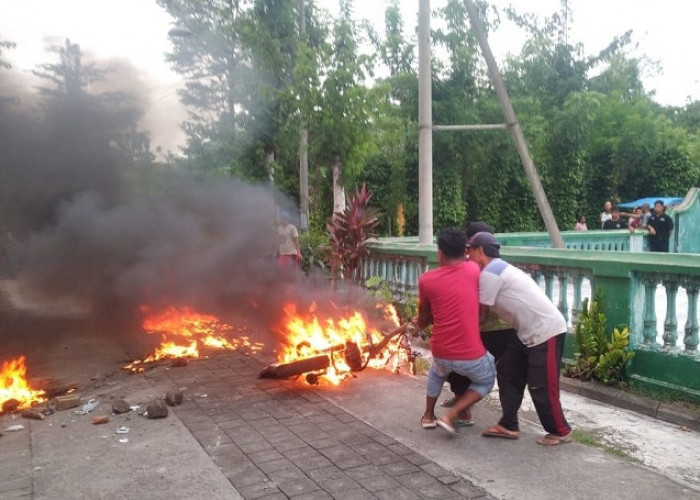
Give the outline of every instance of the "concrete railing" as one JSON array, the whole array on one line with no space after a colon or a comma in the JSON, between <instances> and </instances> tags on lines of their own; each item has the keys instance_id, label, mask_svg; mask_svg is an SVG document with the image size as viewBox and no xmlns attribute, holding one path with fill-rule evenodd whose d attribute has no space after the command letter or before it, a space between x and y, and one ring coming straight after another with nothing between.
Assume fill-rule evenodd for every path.
<instances>
[{"instance_id":1,"label":"concrete railing","mask_svg":"<svg viewBox=\"0 0 700 500\"><path fill-rule=\"evenodd\" d=\"M679 391L687 397L700 402L700 364L697 307L700 284L700 255L643 253L624 251L595 251L511 246L498 234L503 243L501 257L526 271L538 281L571 324L575 321L584 299L598 289L602 291L608 327L630 326L631 346L637 353L629 365L628 373L630 382L666 391ZM365 276L376 276L383 279L397 296L416 294L418 276L427 269L438 265L435 245L419 245L411 241L394 239L377 241L371 245L372 254L365 264ZM572 338L568 339L567 355L573 354Z\"/></svg>"}]
</instances>

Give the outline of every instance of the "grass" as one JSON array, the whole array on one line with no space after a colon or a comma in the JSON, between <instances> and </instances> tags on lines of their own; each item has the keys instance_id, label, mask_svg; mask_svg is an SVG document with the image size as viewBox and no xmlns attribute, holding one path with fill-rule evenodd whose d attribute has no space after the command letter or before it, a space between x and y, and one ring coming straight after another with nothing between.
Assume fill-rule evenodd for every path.
<instances>
[{"instance_id":1,"label":"grass","mask_svg":"<svg viewBox=\"0 0 700 500\"><path fill-rule=\"evenodd\" d=\"M643 464L640 460L631 455L625 450L605 444L595 435L591 433L577 429L573 429L572 432L572 437L575 442L588 446L599 448L611 455L636 464Z\"/></svg>"}]
</instances>

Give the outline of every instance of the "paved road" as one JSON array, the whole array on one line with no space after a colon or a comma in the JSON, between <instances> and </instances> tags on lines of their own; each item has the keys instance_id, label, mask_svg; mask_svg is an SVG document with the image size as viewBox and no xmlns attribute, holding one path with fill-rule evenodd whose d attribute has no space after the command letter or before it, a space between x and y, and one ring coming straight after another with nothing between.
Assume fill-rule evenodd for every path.
<instances>
[{"instance_id":1,"label":"paved road","mask_svg":"<svg viewBox=\"0 0 700 500\"><path fill-rule=\"evenodd\" d=\"M524 414L523 436L517 442L482 439L479 432L498 418L495 400L479 405L474 414L477 426L452 437L440 430L423 431L418 424L423 402L424 380L367 369L337 389L302 387L293 382L257 378L260 368L270 360L269 354L248 355L242 351L217 354L176 369L163 365L138 376L119 371L126 355L117 343L86 336L52 344L55 351L43 358L54 370L69 367L84 378L79 392L84 399L95 398L102 404L90 415L77 415L70 410L58 412L41 421L0 417L0 430L19 422L25 429L0 436L0 498L58 499L165 498L211 499L246 498L388 498L495 498L512 499L609 498L622 499L699 498L700 492L655 471L578 443L548 449L534 443L541 431L529 411ZM181 389L185 396L183 404L172 409L166 419L147 419L135 413L111 416L108 424L92 425L92 415L109 413L112 399L123 398L133 405L143 405L173 389ZM128 435L115 433L121 427L129 427Z\"/></svg>"}]
</instances>

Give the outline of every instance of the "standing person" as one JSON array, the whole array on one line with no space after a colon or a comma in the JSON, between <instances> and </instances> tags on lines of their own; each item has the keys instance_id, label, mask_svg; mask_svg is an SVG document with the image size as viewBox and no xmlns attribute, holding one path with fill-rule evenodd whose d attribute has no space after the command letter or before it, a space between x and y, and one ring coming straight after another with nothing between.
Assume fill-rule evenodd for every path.
<instances>
[{"instance_id":1,"label":"standing person","mask_svg":"<svg viewBox=\"0 0 700 500\"><path fill-rule=\"evenodd\" d=\"M604 225L606 221L611 219L612 217L612 202L607 200L604 204L604 210L600 215L601 228L604 228Z\"/></svg>"},{"instance_id":2,"label":"standing person","mask_svg":"<svg viewBox=\"0 0 700 500\"><path fill-rule=\"evenodd\" d=\"M431 348L433 360L428 376L426 391L426 406L420 425L426 429L440 427L451 433L456 433L455 419L491 391L494 381L494 369L493 358L485 349L479 336L479 267L474 263L465 260L466 237L463 232L455 230L442 230L438 236L437 241L439 267L422 274L419 279L419 308L416 322L421 329L432 323ZM443 418L437 419L434 412L436 402L447 376L451 371L470 378L470 386Z\"/></svg>"},{"instance_id":3,"label":"standing person","mask_svg":"<svg viewBox=\"0 0 700 500\"><path fill-rule=\"evenodd\" d=\"M639 223L638 228L646 228L649 220L652 214L650 210L650 207L648 203L643 203L641 207L641 213L639 219Z\"/></svg>"},{"instance_id":4,"label":"standing person","mask_svg":"<svg viewBox=\"0 0 700 500\"><path fill-rule=\"evenodd\" d=\"M669 252L669 243L672 232L674 228L674 224L672 218L665 213L665 207L662 200L657 200L654 204L654 212L649 218L647 224L647 228L649 232L649 244L651 252Z\"/></svg>"},{"instance_id":5,"label":"standing person","mask_svg":"<svg viewBox=\"0 0 700 500\"><path fill-rule=\"evenodd\" d=\"M612 210L610 219L605 221L603 225L603 229L607 230L616 229L628 229L628 224L626 220L620 218L621 213L619 208L615 206Z\"/></svg>"},{"instance_id":6,"label":"standing person","mask_svg":"<svg viewBox=\"0 0 700 500\"><path fill-rule=\"evenodd\" d=\"M493 234L482 232L472 236L467 245L470 261L476 262L482 269L479 281L479 295L482 306L490 307L517 330L517 338L507 346L499 362L499 396L502 408L502 416L498 423L485 430L483 436L517 439L519 435L518 411L527 385L540 420L547 434L536 441L540 444L550 446L571 442L571 429L564 416L561 406L559 392L559 371L567 328L565 319L544 292L530 276L500 258L500 245Z\"/></svg>"},{"instance_id":7,"label":"standing person","mask_svg":"<svg viewBox=\"0 0 700 500\"><path fill-rule=\"evenodd\" d=\"M579 231L587 231L588 229L587 225L586 218L585 216L581 214L578 218L574 228L574 230Z\"/></svg>"},{"instance_id":8,"label":"standing person","mask_svg":"<svg viewBox=\"0 0 700 500\"><path fill-rule=\"evenodd\" d=\"M286 211L280 211L280 222L277 229L277 261L279 266L283 268L298 266L302 256L299 243L299 237L297 229L294 225L290 223L290 214Z\"/></svg>"},{"instance_id":9,"label":"standing person","mask_svg":"<svg viewBox=\"0 0 700 500\"><path fill-rule=\"evenodd\" d=\"M496 373L498 378L499 360L508 343L516 336L515 330L491 310L480 324L480 336L485 348L493 355L496 366ZM455 397L440 402L440 406L447 408L453 407L459 397L465 393L469 386L470 379L453 372L448 375L447 380ZM485 232L494 233L494 229L489 225L480 221L470 223L466 230L466 239L470 238L478 232ZM469 426L474 425L469 411L465 411L455 419L455 424L459 426Z\"/></svg>"}]
</instances>

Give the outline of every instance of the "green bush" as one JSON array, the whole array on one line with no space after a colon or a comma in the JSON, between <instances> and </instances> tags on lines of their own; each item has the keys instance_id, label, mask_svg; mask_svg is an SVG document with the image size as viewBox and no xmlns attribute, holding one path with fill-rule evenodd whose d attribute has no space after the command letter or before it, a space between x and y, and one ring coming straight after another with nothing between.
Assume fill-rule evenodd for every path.
<instances>
[{"instance_id":1,"label":"green bush","mask_svg":"<svg viewBox=\"0 0 700 500\"><path fill-rule=\"evenodd\" d=\"M582 380L595 380L608 385L620 385L624 379L624 368L627 362L634 356L634 352L629 352L629 330L626 326L621 329L615 328L609 335L606 329L606 318L602 305L602 293L597 289L592 301L585 299L575 327L575 339L576 345L575 362L567 366L564 371L564 375L573 378L578 378Z\"/></svg>"},{"instance_id":2,"label":"green bush","mask_svg":"<svg viewBox=\"0 0 700 500\"><path fill-rule=\"evenodd\" d=\"M301 269L308 274L314 269L328 272L330 260L330 252L329 239L327 233L311 230L305 233L300 233L299 238L300 247L302 255Z\"/></svg>"}]
</instances>

